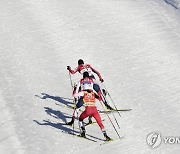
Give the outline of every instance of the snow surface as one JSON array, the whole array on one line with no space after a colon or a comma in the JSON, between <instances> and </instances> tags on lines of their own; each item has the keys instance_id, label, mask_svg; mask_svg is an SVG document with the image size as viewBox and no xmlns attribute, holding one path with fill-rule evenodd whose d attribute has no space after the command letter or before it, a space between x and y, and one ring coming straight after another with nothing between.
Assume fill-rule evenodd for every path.
<instances>
[{"instance_id":1,"label":"snow surface","mask_svg":"<svg viewBox=\"0 0 180 154\"><path fill-rule=\"evenodd\" d=\"M180 144L162 144L158 148L154 149L149 148L146 142L146 138L149 133L157 131L166 136L179 136L180 118L180 12L163 1L151 0L90 0L86 1L82 0L27 0L20 0L16 1L12 0L0 0L0 7L0 97L0 153L3 154L80 154L86 153L103 154L111 154L115 153L120 154L145 154L149 153L166 154L180 154ZM105 81L104 83L118 108L132 108L133 110L129 112L121 112L121 117L116 113L114 114L122 129L117 129L120 135L126 135L122 140L101 146L99 145L102 141L95 143L64 133L63 131L68 132L73 128L62 124L69 121L73 111L65 106L72 103L71 87L69 76L65 66L69 65L76 68L78 58L83 58L86 63L90 63L94 67L100 71ZM107 132L110 137L117 138L117 135L105 114L101 114ZM95 124L87 127L87 133L99 138L104 139L98 126ZM72 76L73 82L78 81L81 76L78 74ZM74 130L78 131L78 124L76 121ZM116 126L112 113L110 116ZM98 109L102 108L97 101Z\"/></svg>"}]
</instances>

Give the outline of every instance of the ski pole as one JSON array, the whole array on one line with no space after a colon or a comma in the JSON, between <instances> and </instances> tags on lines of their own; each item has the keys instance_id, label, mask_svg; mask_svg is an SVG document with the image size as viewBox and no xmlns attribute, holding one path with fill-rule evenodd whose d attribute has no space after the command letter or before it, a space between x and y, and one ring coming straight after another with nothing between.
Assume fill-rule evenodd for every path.
<instances>
[{"instance_id":1,"label":"ski pole","mask_svg":"<svg viewBox=\"0 0 180 154\"><path fill-rule=\"evenodd\" d=\"M76 101L75 97L73 101L74 103L74 107L73 118L76 118L74 116L74 115L76 111ZM74 125L74 121L73 124L73 137L74 135L74 130L75 126ZM75 119L74 119L74 120L75 120Z\"/></svg>"},{"instance_id":2,"label":"ski pole","mask_svg":"<svg viewBox=\"0 0 180 154\"><path fill-rule=\"evenodd\" d=\"M74 105L74 110L73 115L74 117L74 113L76 112L76 101L74 97L73 101ZM71 75L69 71L69 76L71 84L72 90L73 92L73 85ZM73 123L73 136L74 134L74 121Z\"/></svg>"},{"instance_id":3,"label":"ski pole","mask_svg":"<svg viewBox=\"0 0 180 154\"><path fill-rule=\"evenodd\" d=\"M119 123L118 122L114 114L115 113L112 113L117 125L118 125L119 129L120 129Z\"/></svg>"},{"instance_id":4,"label":"ski pole","mask_svg":"<svg viewBox=\"0 0 180 154\"><path fill-rule=\"evenodd\" d=\"M117 134L119 138L121 138L119 134L112 121L109 115L107 114L106 114L112 125ZM106 110L102 103L102 101L100 101L102 107L103 107L104 111L106 111Z\"/></svg>"},{"instance_id":5,"label":"ski pole","mask_svg":"<svg viewBox=\"0 0 180 154\"><path fill-rule=\"evenodd\" d=\"M116 110L118 110L112 98L104 84L103 82L102 84L103 86L107 92L107 93L109 96ZM119 111L117 111L120 117L121 117L121 115Z\"/></svg>"},{"instance_id":6,"label":"ski pole","mask_svg":"<svg viewBox=\"0 0 180 154\"><path fill-rule=\"evenodd\" d=\"M120 126L114 114L115 113L112 113L117 125L119 128L120 130ZM106 99L103 95L104 100L106 100Z\"/></svg>"},{"instance_id":7,"label":"ski pole","mask_svg":"<svg viewBox=\"0 0 180 154\"><path fill-rule=\"evenodd\" d=\"M71 75L69 71L69 76L71 84L71 85L73 91L73 85Z\"/></svg>"}]
</instances>

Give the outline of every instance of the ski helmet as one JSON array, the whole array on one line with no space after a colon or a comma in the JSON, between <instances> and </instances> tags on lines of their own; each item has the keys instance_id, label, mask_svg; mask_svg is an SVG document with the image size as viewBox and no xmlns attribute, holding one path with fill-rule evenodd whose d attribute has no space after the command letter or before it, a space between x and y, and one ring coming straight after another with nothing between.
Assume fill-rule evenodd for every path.
<instances>
[{"instance_id":1,"label":"ski helmet","mask_svg":"<svg viewBox=\"0 0 180 154\"><path fill-rule=\"evenodd\" d=\"M78 60L78 65L84 64L84 61L81 59Z\"/></svg>"},{"instance_id":2,"label":"ski helmet","mask_svg":"<svg viewBox=\"0 0 180 154\"><path fill-rule=\"evenodd\" d=\"M88 72L84 72L83 74L83 78L89 77L89 73Z\"/></svg>"}]
</instances>

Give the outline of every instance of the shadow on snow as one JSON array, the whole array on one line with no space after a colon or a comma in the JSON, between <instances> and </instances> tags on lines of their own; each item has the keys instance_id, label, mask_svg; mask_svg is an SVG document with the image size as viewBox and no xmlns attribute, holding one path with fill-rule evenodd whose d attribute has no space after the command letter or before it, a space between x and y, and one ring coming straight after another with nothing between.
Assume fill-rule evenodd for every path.
<instances>
[{"instance_id":1,"label":"shadow on snow","mask_svg":"<svg viewBox=\"0 0 180 154\"><path fill-rule=\"evenodd\" d=\"M39 125L42 125L54 127L54 128L62 130L62 132L68 133L72 133L73 132L78 133L78 132L74 130L74 132L72 128L67 128L70 127L65 124L67 122L66 120L67 118L71 118L71 116L65 115L67 114L60 112L62 111L57 110L53 110L53 109L48 107L44 107L46 113L51 116L57 119L61 119L64 123L52 122L54 121L48 120L44 120L41 122L40 122L36 120L32 120L35 122ZM60 103L65 104L63 105L74 104L71 102L66 100L72 100L72 99L56 96L52 96L48 94L44 93L41 93L41 96L37 95L34 95L37 97L43 99L48 99L46 98L54 100L59 104L55 104L57 105L61 105L59 103Z\"/></svg>"},{"instance_id":2,"label":"shadow on snow","mask_svg":"<svg viewBox=\"0 0 180 154\"><path fill-rule=\"evenodd\" d=\"M71 104L71 105L75 103L71 102L74 100L72 99L66 98L58 96L53 96L45 93L41 93L41 96L37 95L34 95L37 97L43 99L51 99L57 102L62 104L67 105ZM68 100L73 100L71 101L66 101Z\"/></svg>"},{"instance_id":3,"label":"shadow on snow","mask_svg":"<svg viewBox=\"0 0 180 154\"><path fill-rule=\"evenodd\" d=\"M40 122L36 120L32 120L35 122L40 125L50 126L55 128L58 129L62 130L62 132L69 133L74 133L72 132L76 133L80 133L78 131L74 130L71 128L65 127L68 126L63 123L56 123L49 120L43 120L43 122Z\"/></svg>"},{"instance_id":4,"label":"shadow on snow","mask_svg":"<svg viewBox=\"0 0 180 154\"><path fill-rule=\"evenodd\" d=\"M70 116L66 116L65 114L60 111L56 110L54 110L48 107L44 107L46 113L51 116L57 119L62 119L62 121L67 122L66 119L67 118L72 118Z\"/></svg>"}]
</instances>

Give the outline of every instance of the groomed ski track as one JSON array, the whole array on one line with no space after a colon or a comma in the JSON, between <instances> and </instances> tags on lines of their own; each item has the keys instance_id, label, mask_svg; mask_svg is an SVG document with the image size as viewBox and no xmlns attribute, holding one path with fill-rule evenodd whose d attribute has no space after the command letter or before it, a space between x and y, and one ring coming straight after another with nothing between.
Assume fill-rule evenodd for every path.
<instances>
[{"instance_id":1,"label":"groomed ski track","mask_svg":"<svg viewBox=\"0 0 180 154\"><path fill-rule=\"evenodd\" d=\"M171 145L162 143L158 148L154 149L149 148L146 142L146 138L149 133L158 131L165 136L179 136L180 120L180 51L180 10L174 8L163 1L151 0L76 0L28 0L30 1L20 0L16 1L12 0L1 0L0 5L0 117L0 154L57 154L61 153L66 154L137 154L179 154L180 146L176 144ZM72 131L72 127L62 125L67 121L69 121L72 114L72 109L67 108L66 104L72 104L71 87L69 77L66 67L68 65L75 67L79 58L90 64L101 73L105 81L104 83L111 95L118 108L132 108L131 112L121 112L121 118L117 113L115 115L120 125L121 129L117 128L120 135L126 135L122 140L101 146L98 144L70 136L62 131ZM104 124L110 137L118 138L110 122L105 114L101 114L102 118L105 119ZM87 133L99 138L103 138L100 128L95 124L87 127ZM75 82L80 78L79 74L72 76L73 82ZM77 121L74 128L78 127ZM97 103L99 108L102 110L101 106Z\"/></svg>"}]
</instances>

